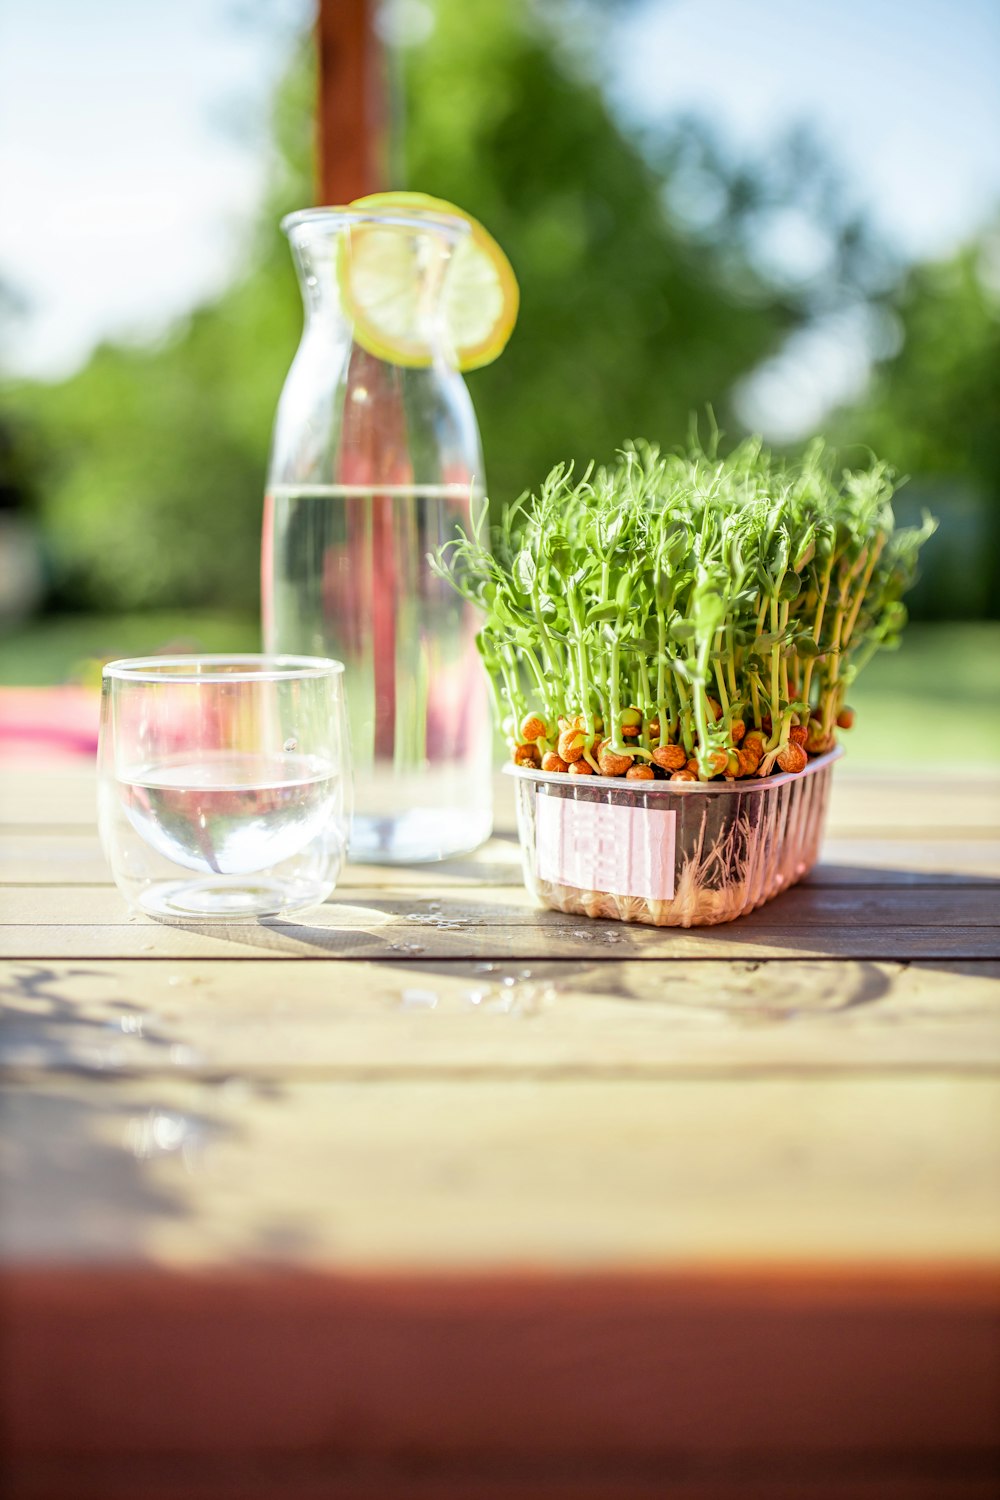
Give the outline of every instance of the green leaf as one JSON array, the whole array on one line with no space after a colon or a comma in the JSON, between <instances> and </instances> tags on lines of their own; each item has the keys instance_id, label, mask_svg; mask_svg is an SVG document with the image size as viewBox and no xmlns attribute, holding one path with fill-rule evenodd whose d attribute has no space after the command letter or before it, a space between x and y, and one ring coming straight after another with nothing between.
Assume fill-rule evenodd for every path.
<instances>
[{"instance_id":1,"label":"green leaf","mask_svg":"<svg viewBox=\"0 0 1000 1500\"><path fill-rule=\"evenodd\" d=\"M725 618L725 603L721 596L713 590L701 589L695 596L693 603L694 607L693 611L695 628L701 633L714 633Z\"/></svg>"},{"instance_id":2,"label":"green leaf","mask_svg":"<svg viewBox=\"0 0 1000 1500\"><path fill-rule=\"evenodd\" d=\"M525 594L530 595L535 585L537 570L534 558L527 549L522 549L516 557L513 568L513 576L521 591Z\"/></svg>"}]
</instances>

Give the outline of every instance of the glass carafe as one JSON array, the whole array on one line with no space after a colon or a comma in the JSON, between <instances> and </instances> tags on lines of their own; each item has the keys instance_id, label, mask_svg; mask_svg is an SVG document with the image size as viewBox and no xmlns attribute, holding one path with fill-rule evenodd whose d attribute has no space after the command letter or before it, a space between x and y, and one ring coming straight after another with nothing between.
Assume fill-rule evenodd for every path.
<instances>
[{"instance_id":1,"label":"glass carafe","mask_svg":"<svg viewBox=\"0 0 1000 1500\"><path fill-rule=\"evenodd\" d=\"M471 400L448 343L442 298L453 248L469 227L460 219L417 211L392 214L317 208L284 219L305 304L305 328L278 405L266 497L262 554L262 610L266 651L334 657L344 662L355 777L352 859L392 863L440 859L477 847L491 832L491 723L485 681L475 644L477 613L434 573L427 557L472 523L485 503L480 439ZM359 342L351 295L352 236L377 229L390 264L406 270L420 339L401 355L372 353L372 335Z\"/></svg>"}]
</instances>

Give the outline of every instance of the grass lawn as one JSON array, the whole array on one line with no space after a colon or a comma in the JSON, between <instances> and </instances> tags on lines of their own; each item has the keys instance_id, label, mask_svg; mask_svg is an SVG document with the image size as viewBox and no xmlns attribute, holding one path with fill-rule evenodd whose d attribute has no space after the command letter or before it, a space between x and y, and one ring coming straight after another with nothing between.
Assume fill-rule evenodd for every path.
<instances>
[{"instance_id":1,"label":"grass lawn","mask_svg":"<svg viewBox=\"0 0 1000 1500\"><path fill-rule=\"evenodd\" d=\"M843 737L851 766L895 767L941 765L951 771L967 768L1000 768L1000 623L908 625L900 651L876 654L849 695L858 715L855 728Z\"/></svg>"},{"instance_id":2,"label":"grass lawn","mask_svg":"<svg viewBox=\"0 0 1000 1500\"><path fill-rule=\"evenodd\" d=\"M76 615L40 619L15 632L0 634L0 685L53 685L73 681L100 682L100 662L119 657L139 656L165 652L252 652L260 649L259 624L255 618L203 612L160 612L147 614L114 616Z\"/></svg>"},{"instance_id":3,"label":"grass lawn","mask_svg":"<svg viewBox=\"0 0 1000 1500\"><path fill-rule=\"evenodd\" d=\"M949 769L1000 767L1000 623L910 625L901 650L874 657L849 697L857 712L857 725L844 739L851 768L949 765ZM0 638L0 685L28 685L99 679L98 660L111 657L148 654L157 651L253 651L259 649L259 628L255 618L205 613L160 613L117 617L75 616L42 620ZM947 733L948 752L941 749L943 732Z\"/></svg>"}]
</instances>

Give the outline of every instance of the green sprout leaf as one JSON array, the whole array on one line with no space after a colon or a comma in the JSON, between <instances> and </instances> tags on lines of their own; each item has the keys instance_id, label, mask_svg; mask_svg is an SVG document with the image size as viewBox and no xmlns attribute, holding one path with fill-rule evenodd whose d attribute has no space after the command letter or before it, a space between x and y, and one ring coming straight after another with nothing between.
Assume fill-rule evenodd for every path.
<instances>
[{"instance_id":1,"label":"green sprout leaf","mask_svg":"<svg viewBox=\"0 0 1000 1500\"><path fill-rule=\"evenodd\" d=\"M893 473L880 461L841 473L834 454L818 439L797 462L775 459L755 437L721 457L716 432L709 450L662 454L652 443L628 443L614 463L575 477L567 465L556 465L535 493L521 496L506 507L491 538L482 524L450 540L432 557L432 568L484 614L477 645L492 684L494 701L511 737L529 711L551 727L553 750L557 718L582 719L593 744L599 719L618 746L625 715L638 706L640 736L630 742L629 758L651 757L652 735L695 756L703 776L718 774L718 751L734 752L729 730L738 718L777 754L797 720L821 746L831 741L847 688L877 649L895 649L908 616L901 598L916 576L919 552L936 523L897 531L892 513Z\"/></svg>"}]
</instances>

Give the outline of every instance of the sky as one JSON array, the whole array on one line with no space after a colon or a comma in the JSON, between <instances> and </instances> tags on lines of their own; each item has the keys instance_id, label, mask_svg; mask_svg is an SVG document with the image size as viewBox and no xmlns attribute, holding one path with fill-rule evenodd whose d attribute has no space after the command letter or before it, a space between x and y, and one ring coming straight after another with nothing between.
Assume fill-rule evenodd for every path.
<instances>
[{"instance_id":1,"label":"sky","mask_svg":"<svg viewBox=\"0 0 1000 1500\"><path fill-rule=\"evenodd\" d=\"M878 236L904 261L946 256L1000 209L1000 0L644 0L620 25L608 71L620 115L641 124L695 112L710 121L722 144L739 157L764 158L786 132L805 122L842 179L845 201L863 211ZM782 352L742 385L735 405L744 423L774 441L791 441L815 431L831 408L860 396L870 375L873 342L885 333L860 308L842 310L793 335ZM811 248L791 223L782 248L791 259Z\"/></svg>"},{"instance_id":2,"label":"sky","mask_svg":"<svg viewBox=\"0 0 1000 1500\"><path fill-rule=\"evenodd\" d=\"M289 42L312 14L311 0L8 0L0 5L0 277L26 304L25 314L3 334L2 366L19 373L58 378L80 365L101 337L146 338L225 283L239 254L241 229L251 218L267 172L265 124L268 98L285 64Z\"/></svg>"},{"instance_id":3,"label":"sky","mask_svg":"<svg viewBox=\"0 0 1000 1500\"><path fill-rule=\"evenodd\" d=\"M9 371L53 378L72 372L101 338L148 338L226 282L266 176L266 106L293 37L313 13L310 0L10 0L0 8L0 277L25 304L21 317L5 330L0 362ZM605 59L609 90L622 117L644 123L691 111L706 117L734 153L766 153L787 128L806 121L826 147L853 199L904 257L923 258L946 253L974 231L1000 196L1000 0L641 0L619 11ZM791 426L807 426L818 411L865 379L864 328L848 321L801 336L788 358L765 371L745 400L750 420L782 403ZM432 13L427 0L394 0L415 40L426 34Z\"/></svg>"},{"instance_id":4,"label":"sky","mask_svg":"<svg viewBox=\"0 0 1000 1500\"><path fill-rule=\"evenodd\" d=\"M611 69L618 108L639 121L693 111L707 118L736 152L763 155L787 129L806 121L842 173L851 195L886 239L905 255L928 258L953 248L980 221L987 206L1000 203L1000 0L645 0L619 26Z\"/></svg>"}]
</instances>

